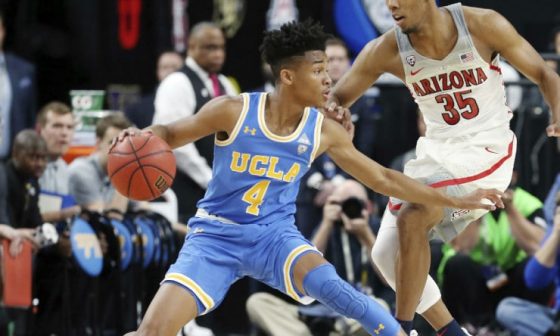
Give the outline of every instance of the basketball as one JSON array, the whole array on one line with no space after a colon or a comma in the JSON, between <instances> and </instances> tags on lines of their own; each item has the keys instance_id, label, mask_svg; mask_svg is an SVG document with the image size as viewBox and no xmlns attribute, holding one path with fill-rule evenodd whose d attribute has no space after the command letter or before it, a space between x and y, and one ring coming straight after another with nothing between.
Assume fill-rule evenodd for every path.
<instances>
[{"instance_id":1,"label":"basketball","mask_svg":"<svg viewBox=\"0 0 560 336\"><path fill-rule=\"evenodd\" d=\"M149 133L141 133L140 135L126 136L123 141L119 142L111 148L108 159L107 170L112 184L120 193L128 198L135 200L152 200L158 197L170 187L175 176L176 168L176 161L171 149L161 138Z\"/></svg>"}]
</instances>

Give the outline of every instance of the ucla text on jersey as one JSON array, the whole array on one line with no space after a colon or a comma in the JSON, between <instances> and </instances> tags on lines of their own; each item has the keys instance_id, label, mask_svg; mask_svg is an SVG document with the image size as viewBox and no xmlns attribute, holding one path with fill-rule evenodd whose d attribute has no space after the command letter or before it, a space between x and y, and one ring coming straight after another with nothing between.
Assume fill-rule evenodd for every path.
<instances>
[{"instance_id":1,"label":"ucla text on jersey","mask_svg":"<svg viewBox=\"0 0 560 336\"><path fill-rule=\"evenodd\" d=\"M323 115L314 108L305 108L300 123L292 134L285 136L276 135L267 128L265 118L266 93L246 93L241 95L243 99L243 109L235 127L227 140L215 139L213 176L205 196L198 204L198 207L213 215L222 217L240 224L264 223L272 223L293 217L296 209L295 201L299 188L299 181L308 169L316 154L319 147Z\"/></svg>"}]
</instances>

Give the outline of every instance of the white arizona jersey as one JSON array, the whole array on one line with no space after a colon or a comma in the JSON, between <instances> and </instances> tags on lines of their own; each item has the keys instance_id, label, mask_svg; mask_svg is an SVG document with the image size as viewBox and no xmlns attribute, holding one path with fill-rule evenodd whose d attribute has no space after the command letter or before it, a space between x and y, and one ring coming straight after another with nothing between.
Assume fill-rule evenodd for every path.
<instances>
[{"instance_id":1,"label":"white arizona jersey","mask_svg":"<svg viewBox=\"0 0 560 336\"><path fill-rule=\"evenodd\" d=\"M457 28L458 34L456 45L448 55L442 60L434 60L421 55L412 46L407 36L398 26L395 31L398 45L405 72L407 86L411 92L423 115L427 126L426 137L434 139L453 138L498 128L509 129L509 122L512 116L511 110L506 106L505 91L499 63L499 55L494 58L491 65L482 59L475 47L469 33L460 2L446 7L451 14Z\"/></svg>"}]
</instances>

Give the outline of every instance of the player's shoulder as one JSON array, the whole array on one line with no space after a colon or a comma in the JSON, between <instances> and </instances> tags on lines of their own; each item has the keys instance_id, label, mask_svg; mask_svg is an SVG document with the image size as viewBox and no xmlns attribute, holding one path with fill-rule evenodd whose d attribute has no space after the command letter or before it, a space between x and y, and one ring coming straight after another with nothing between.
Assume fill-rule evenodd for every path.
<instances>
[{"instance_id":1,"label":"player's shoulder","mask_svg":"<svg viewBox=\"0 0 560 336\"><path fill-rule=\"evenodd\" d=\"M501 14L496 11L491 9L475 7L467 6L462 6L463 12L468 28L471 33L479 33L483 35L487 34L487 30L489 26L496 25L500 25L508 22Z\"/></svg>"},{"instance_id":2,"label":"player's shoulder","mask_svg":"<svg viewBox=\"0 0 560 336\"><path fill-rule=\"evenodd\" d=\"M398 48L396 34L396 28L394 27L389 30L378 37L368 42L364 48L366 51L371 52L376 51L374 52L391 53L398 53Z\"/></svg>"}]
</instances>

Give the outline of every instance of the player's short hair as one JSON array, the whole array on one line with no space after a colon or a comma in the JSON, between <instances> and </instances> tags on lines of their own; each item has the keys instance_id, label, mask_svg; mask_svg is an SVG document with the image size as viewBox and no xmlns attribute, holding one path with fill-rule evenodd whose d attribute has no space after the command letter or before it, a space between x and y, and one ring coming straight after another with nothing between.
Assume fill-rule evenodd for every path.
<instances>
[{"instance_id":1,"label":"player's short hair","mask_svg":"<svg viewBox=\"0 0 560 336\"><path fill-rule=\"evenodd\" d=\"M47 120L47 115L50 110L53 114L61 115L72 114L72 111L68 105L64 103L57 101L53 101L43 106L39 112L37 116L37 124L42 127L46 126Z\"/></svg>"},{"instance_id":2,"label":"player's short hair","mask_svg":"<svg viewBox=\"0 0 560 336\"><path fill-rule=\"evenodd\" d=\"M111 127L122 130L132 126L132 124L126 117L122 112L116 112L118 113L113 113L104 117L97 122L96 129L96 137L101 140L105 135L107 130Z\"/></svg>"},{"instance_id":3,"label":"player's short hair","mask_svg":"<svg viewBox=\"0 0 560 336\"><path fill-rule=\"evenodd\" d=\"M324 50L326 41L330 36L323 31L323 26L309 19L303 22L297 22L293 21L282 25L279 29L266 32L262 43L259 49L263 59L266 63L270 64L274 78L277 79L281 68L285 66L292 61L294 57L303 56L306 51Z\"/></svg>"}]
</instances>

